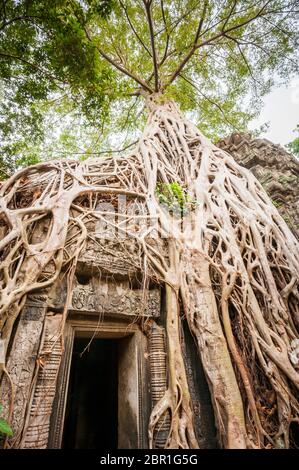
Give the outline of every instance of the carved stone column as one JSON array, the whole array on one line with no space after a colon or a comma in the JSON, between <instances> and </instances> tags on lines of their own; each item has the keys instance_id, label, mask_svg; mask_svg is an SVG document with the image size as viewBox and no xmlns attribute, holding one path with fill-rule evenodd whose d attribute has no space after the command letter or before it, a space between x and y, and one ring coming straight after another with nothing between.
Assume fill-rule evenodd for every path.
<instances>
[{"instance_id":1,"label":"carved stone column","mask_svg":"<svg viewBox=\"0 0 299 470\"><path fill-rule=\"evenodd\" d=\"M24 423L32 389L32 384L36 370L36 360L40 347L43 331L46 312L46 295L32 294L28 298L21 314L18 326L11 347L7 364L7 370L11 378L15 390L11 390L11 386L6 377L3 377L0 389L0 401L3 405L4 409L4 417L8 417L12 408L12 414L10 422L15 436L8 441L8 447L18 448L21 440Z\"/></svg>"},{"instance_id":2,"label":"carved stone column","mask_svg":"<svg viewBox=\"0 0 299 470\"><path fill-rule=\"evenodd\" d=\"M158 326L153 320L148 334L151 383L151 390L152 406L154 407L164 395L167 389L166 355L165 338L165 333L163 327ZM156 448L164 448L166 443L170 428L170 418L169 411L166 411L157 423L155 429L154 440Z\"/></svg>"},{"instance_id":3,"label":"carved stone column","mask_svg":"<svg viewBox=\"0 0 299 470\"><path fill-rule=\"evenodd\" d=\"M47 448L52 407L56 392L56 386L62 353L62 340L60 332L60 327L62 318L62 314L55 314L48 312L46 316L45 325L45 329L42 346L38 360L38 371L36 385L31 397L30 410L25 428L20 448L33 448L40 449Z\"/></svg>"}]
</instances>

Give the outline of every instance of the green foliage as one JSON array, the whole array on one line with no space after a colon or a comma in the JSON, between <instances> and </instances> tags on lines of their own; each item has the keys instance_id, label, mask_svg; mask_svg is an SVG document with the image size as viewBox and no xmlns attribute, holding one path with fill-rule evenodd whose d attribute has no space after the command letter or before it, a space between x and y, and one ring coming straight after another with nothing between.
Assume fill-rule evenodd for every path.
<instances>
[{"instance_id":1,"label":"green foliage","mask_svg":"<svg viewBox=\"0 0 299 470\"><path fill-rule=\"evenodd\" d=\"M280 208L283 204L283 202L281 201L272 199L272 201L273 205L277 208Z\"/></svg>"},{"instance_id":2,"label":"green foliage","mask_svg":"<svg viewBox=\"0 0 299 470\"><path fill-rule=\"evenodd\" d=\"M293 184L297 182L298 177L296 175L292 175L288 176L286 175L282 175L278 177L278 182L284 185Z\"/></svg>"},{"instance_id":3,"label":"green foliage","mask_svg":"<svg viewBox=\"0 0 299 470\"><path fill-rule=\"evenodd\" d=\"M287 215L283 215L283 218L287 224L291 224L291 220L289 216Z\"/></svg>"},{"instance_id":4,"label":"green foliage","mask_svg":"<svg viewBox=\"0 0 299 470\"><path fill-rule=\"evenodd\" d=\"M100 120L109 120L110 102L113 98L113 93L119 93L120 85L116 79L115 71L99 57L95 47L87 38L84 32L85 24L92 19L107 18L112 10L114 2L106 0L81 2L64 0L51 0L50 2L21 0L19 1L9 0L2 3L0 13L0 76L2 92L2 104L0 112L0 134L1 138L0 171L4 174L20 166L31 164L46 156L42 154L43 147L50 141L57 141L56 131L49 123L55 114L56 127L60 125L60 120L67 116L72 121L76 120L77 130L82 124L92 126ZM63 151L69 150L66 144Z\"/></svg>"},{"instance_id":5,"label":"green foliage","mask_svg":"<svg viewBox=\"0 0 299 470\"><path fill-rule=\"evenodd\" d=\"M291 142L286 146L290 152L299 157L299 136L298 136ZM295 132L299 133L299 123L294 131Z\"/></svg>"},{"instance_id":6,"label":"green foliage","mask_svg":"<svg viewBox=\"0 0 299 470\"><path fill-rule=\"evenodd\" d=\"M10 437L13 436L13 432L11 428L7 422L7 421L1 418L0 419L0 434L4 434ZM0 403L0 414L1 414L3 410L3 407Z\"/></svg>"},{"instance_id":7,"label":"green foliage","mask_svg":"<svg viewBox=\"0 0 299 470\"><path fill-rule=\"evenodd\" d=\"M243 130L260 109L262 95L269 91L273 83L272 76L279 76L284 80L299 68L296 54L298 43L298 18L296 14L296 0L242 1L226 0L220 3L213 0L200 1L194 0L165 0L161 2L149 2L157 61L157 77L154 72L152 44L145 2L106 0L0 0L0 90L2 105L0 111L0 173L4 174L38 159L53 158L52 151L56 148L54 157L93 154L99 150L99 142L108 149L122 146L119 141L126 143L135 137L136 129L140 129L146 117L138 91L142 88L163 90L167 98L174 98L208 136L215 140L233 130ZM179 68L188 54L185 67Z\"/></svg>"},{"instance_id":8,"label":"green foliage","mask_svg":"<svg viewBox=\"0 0 299 470\"><path fill-rule=\"evenodd\" d=\"M160 204L164 206L170 213L176 216L183 216L187 214L188 210L194 208L195 202L191 200L184 189L176 182L168 184L164 183L159 183L156 188L156 195Z\"/></svg>"}]
</instances>

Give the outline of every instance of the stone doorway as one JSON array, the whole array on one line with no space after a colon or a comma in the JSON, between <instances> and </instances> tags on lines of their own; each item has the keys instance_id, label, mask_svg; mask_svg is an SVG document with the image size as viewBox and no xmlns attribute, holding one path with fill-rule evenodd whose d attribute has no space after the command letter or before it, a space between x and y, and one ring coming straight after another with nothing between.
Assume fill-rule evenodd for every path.
<instances>
[{"instance_id":1,"label":"stone doorway","mask_svg":"<svg viewBox=\"0 0 299 470\"><path fill-rule=\"evenodd\" d=\"M91 449L116 449L118 445L118 393L122 393L118 388L118 360L119 340L98 338L93 340L77 337L74 341L65 415L62 448L74 449L78 448Z\"/></svg>"},{"instance_id":2,"label":"stone doorway","mask_svg":"<svg viewBox=\"0 0 299 470\"><path fill-rule=\"evenodd\" d=\"M136 324L114 319L104 320L99 325L96 319L75 316L67 322L63 356L58 379L57 392L54 403L51 418L48 448L62 448L125 449L148 448L147 427L151 406L147 357L147 341ZM80 359L80 354L90 342L90 346Z\"/></svg>"}]
</instances>

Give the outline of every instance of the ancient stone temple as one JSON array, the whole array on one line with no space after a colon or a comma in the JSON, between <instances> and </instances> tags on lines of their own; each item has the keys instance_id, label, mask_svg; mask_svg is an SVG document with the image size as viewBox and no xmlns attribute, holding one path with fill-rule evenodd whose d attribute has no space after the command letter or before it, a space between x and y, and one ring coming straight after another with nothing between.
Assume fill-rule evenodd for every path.
<instances>
[{"instance_id":1,"label":"ancient stone temple","mask_svg":"<svg viewBox=\"0 0 299 470\"><path fill-rule=\"evenodd\" d=\"M277 145L264 138L254 138L248 133L233 133L228 137L219 141L217 145L231 154L238 163L252 171L256 177L261 183L295 235L299 238L299 160L294 156L285 150L281 145Z\"/></svg>"},{"instance_id":2,"label":"ancient stone temple","mask_svg":"<svg viewBox=\"0 0 299 470\"><path fill-rule=\"evenodd\" d=\"M3 416L11 425L14 436L2 438L1 446L8 448L94 448L99 449L132 448L281 448L297 442L298 401L295 389L299 387L298 374L298 242L254 175L235 161L231 155L209 142L172 102L160 103L149 97L149 120L133 154L94 159L43 162L19 171L0 186L0 369L0 402L3 406ZM241 147L253 149L246 161L255 161L255 173L263 172L255 146L247 139ZM236 137L218 144L234 153ZM294 165L288 162L288 173L283 169L285 177L299 176ZM291 196L282 200L293 210L294 201Z\"/></svg>"},{"instance_id":3,"label":"ancient stone temple","mask_svg":"<svg viewBox=\"0 0 299 470\"><path fill-rule=\"evenodd\" d=\"M66 301L67 286L65 272L61 273L53 286L29 295L23 308L10 349L7 370L14 385L14 406L11 419L14 435L9 441L9 448L99 448L148 448L148 423L151 409L165 393L167 383L165 334L164 329L164 292L159 285L151 284L144 290L141 284L141 271L137 269L132 256L133 250L128 241L119 241L111 237L98 242L90 240L78 260L70 304L62 344L58 334ZM186 328L184 341L188 378L193 399L199 441L204 448L216 447L213 412L207 385L193 339ZM164 447L171 421L167 418L159 427L159 431L155 437L156 447ZM11 385L3 376L0 402L8 407L11 399ZM42 234L35 233L35 243Z\"/></svg>"}]
</instances>

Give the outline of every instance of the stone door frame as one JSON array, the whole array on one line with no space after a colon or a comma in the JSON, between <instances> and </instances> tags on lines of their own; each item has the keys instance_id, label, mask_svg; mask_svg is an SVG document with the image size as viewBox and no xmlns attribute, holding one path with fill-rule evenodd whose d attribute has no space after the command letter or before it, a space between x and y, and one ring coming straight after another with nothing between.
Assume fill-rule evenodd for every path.
<instances>
[{"instance_id":1,"label":"stone door frame","mask_svg":"<svg viewBox=\"0 0 299 470\"><path fill-rule=\"evenodd\" d=\"M119 418L119 437L123 434L125 438L118 441L118 448L148 448L148 442L147 429L150 412L150 385L147 355L147 340L136 324L117 319L110 319L84 318L81 314L79 318L71 318L66 322L64 338L64 348L57 383L55 399L51 416L48 448L57 449L61 448L63 435L68 388L74 341L75 337L118 339L124 338L127 343L121 358L119 358L119 387L121 382L124 389L125 396L119 396L118 414ZM124 406L125 398L130 404L132 409L130 420L126 415L129 406ZM131 438L126 431L126 421L130 421ZM121 370L130 364L129 373ZM132 415L135 428L132 430Z\"/></svg>"}]
</instances>

